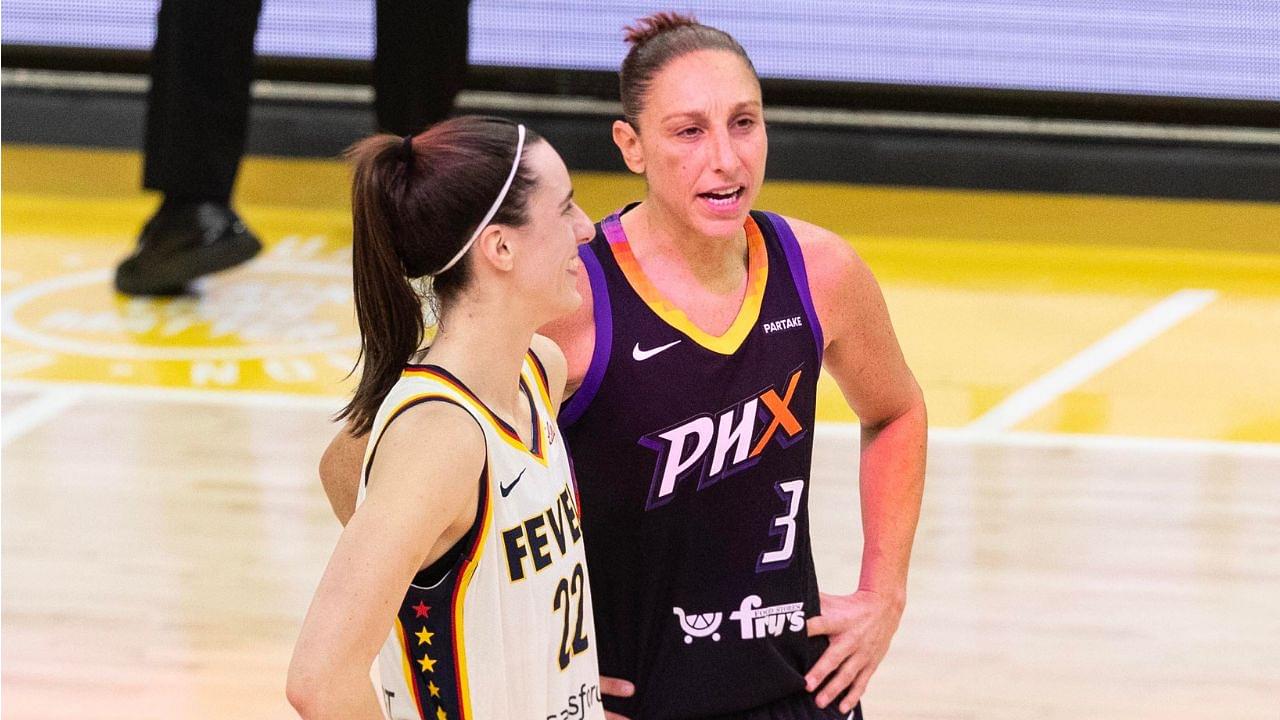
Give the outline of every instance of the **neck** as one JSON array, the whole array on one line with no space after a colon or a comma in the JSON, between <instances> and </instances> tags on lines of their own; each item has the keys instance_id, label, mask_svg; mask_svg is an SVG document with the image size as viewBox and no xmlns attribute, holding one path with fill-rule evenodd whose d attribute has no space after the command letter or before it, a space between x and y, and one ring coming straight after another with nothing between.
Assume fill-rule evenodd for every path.
<instances>
[{"instance_id":1,"label":"neck","mask_svg":"<svg viewBox=\"0 0 1280 720\"><path fill-rule=\"evenodd\" d=\"M539 322L507 307L500 307L495 298L480 298L463 296L446 310L440 320L439 329L426 355L426 362L442 366L455 375L492 410L514 426L519 400L519 376L526 351Z\"/></svg>"},{"instance_id":2,"label":"neck","mask_svg":"<svg viewBox=\"0 0 1280 720\"><path fill-rule=\"evenodd\" d=\"M668 211L652 199L647 199L624 216L628 229L628 238L641 238L639 249L633 244L633 250L640 259L647 255L660 255L680 258L693 276L701 283L712 288L727 283L735 288L745 267L746 247L746 232L739 226L733 233L723 236L705 235L684 221L679 214Z\"/></svg>"}]
</instances>

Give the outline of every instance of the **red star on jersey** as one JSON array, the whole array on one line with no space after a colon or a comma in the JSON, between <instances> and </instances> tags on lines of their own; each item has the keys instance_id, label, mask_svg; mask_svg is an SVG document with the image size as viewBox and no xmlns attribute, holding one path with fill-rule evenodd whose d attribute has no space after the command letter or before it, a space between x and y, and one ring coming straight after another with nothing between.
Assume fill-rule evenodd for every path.
<instances>
[{"instance_id":1,"label":"red star on jersey","mask_svg":"<svg viewBox=\"0 0 1280 720\"><path fill-rule=\"evenodd\" d=\"M420 600L419 604L413 607L416 613L416 618L426 618L429 616L430 606L426 606L424 602Z\"/></svg>"}]
</instances>

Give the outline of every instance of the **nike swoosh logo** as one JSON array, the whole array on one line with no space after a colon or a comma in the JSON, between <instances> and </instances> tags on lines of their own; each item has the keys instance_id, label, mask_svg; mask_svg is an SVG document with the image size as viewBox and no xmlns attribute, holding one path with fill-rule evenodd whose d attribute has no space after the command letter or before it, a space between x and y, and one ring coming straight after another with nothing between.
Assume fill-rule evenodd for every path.
<instances>
[{"instance_id":1,"label":"nike swoosh logo","mask_svg":"<svg viewBox=\"0 0 1280 720\"><path fill-rule=\"evenodd\" d=\"M508 485L502 485L500 482L500 491L503 498L507 497L515 486L520 480L526 470L522 470L513 481Z\"/></svg>"},{"instance_id":2,"label":"nike swoosh logo","mask_svg":"<svg viewBox=\"0 0 1280 720\"><path fill-rule=\"evenodd\" d=\"M635 361L644 361L680 343L682 340L677 340L670 343L647 350L642 350L638 343L633 347L632 357Z\"/></svg>"}]
</instances>

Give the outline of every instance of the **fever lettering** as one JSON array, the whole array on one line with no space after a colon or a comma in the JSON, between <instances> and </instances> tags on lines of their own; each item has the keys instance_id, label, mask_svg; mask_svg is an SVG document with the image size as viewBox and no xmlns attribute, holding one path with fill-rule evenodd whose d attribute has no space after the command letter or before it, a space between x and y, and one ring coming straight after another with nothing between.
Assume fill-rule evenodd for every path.
<instances>
[{"instance_id":1,"label":"fever lettering","mask_svg":"<svg viewBox=\"0 0 1280 720\"><path fill-rule=\"evenodd\" d=\"M569 490L566 486L557 497L555 504L515 525L501 532L508 568L509 578L513 583L522 580L527 574L540 572L553 565L555 557L565 555L571 547L581 541L582 533L578 521L575 503Z\"/></svg>"}]
</instances>

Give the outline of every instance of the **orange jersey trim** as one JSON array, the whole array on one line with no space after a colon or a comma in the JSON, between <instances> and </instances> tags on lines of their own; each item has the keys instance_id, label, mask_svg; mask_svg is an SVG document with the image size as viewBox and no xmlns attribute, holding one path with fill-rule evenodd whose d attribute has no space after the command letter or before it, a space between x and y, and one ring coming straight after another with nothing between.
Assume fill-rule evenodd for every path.
<instances>
[{"instance_id":1,"label":"orange jersey trim","mask_svg":"<svg viewBox=\"0 0 1280 720\"><path fill-rule=\"evenodd\" d=\"M485 479L482 502L484 507L483 520L472 546L468 551L454 587L452 600L453 618L453 630L452 643L457 673L457 696L459 700L462 720L473 718L465 645L465 601L466 591L477 567L488 535L492 525L492 515L491 480L487 463L485 469Z\"/></svg>"},{"instance_id":2,"label":"orange jersey trim","mask_svg":"<svg viewBox=\"0 0 1280 720\"><path fill-rule=\"evenodd\" d=\"M609 243L616 261L628 281L642 299L661 319L705 348L724 355L731 355L740 347L758 319L768 276L768 256L763 236L753 218L748 217L744 225L747 240L748 270L746 293L735 320L723 334L718 336L706 332L693 323L684 311L666 299L646 275L625 239Z\"/></svg>"}]
</instances>

